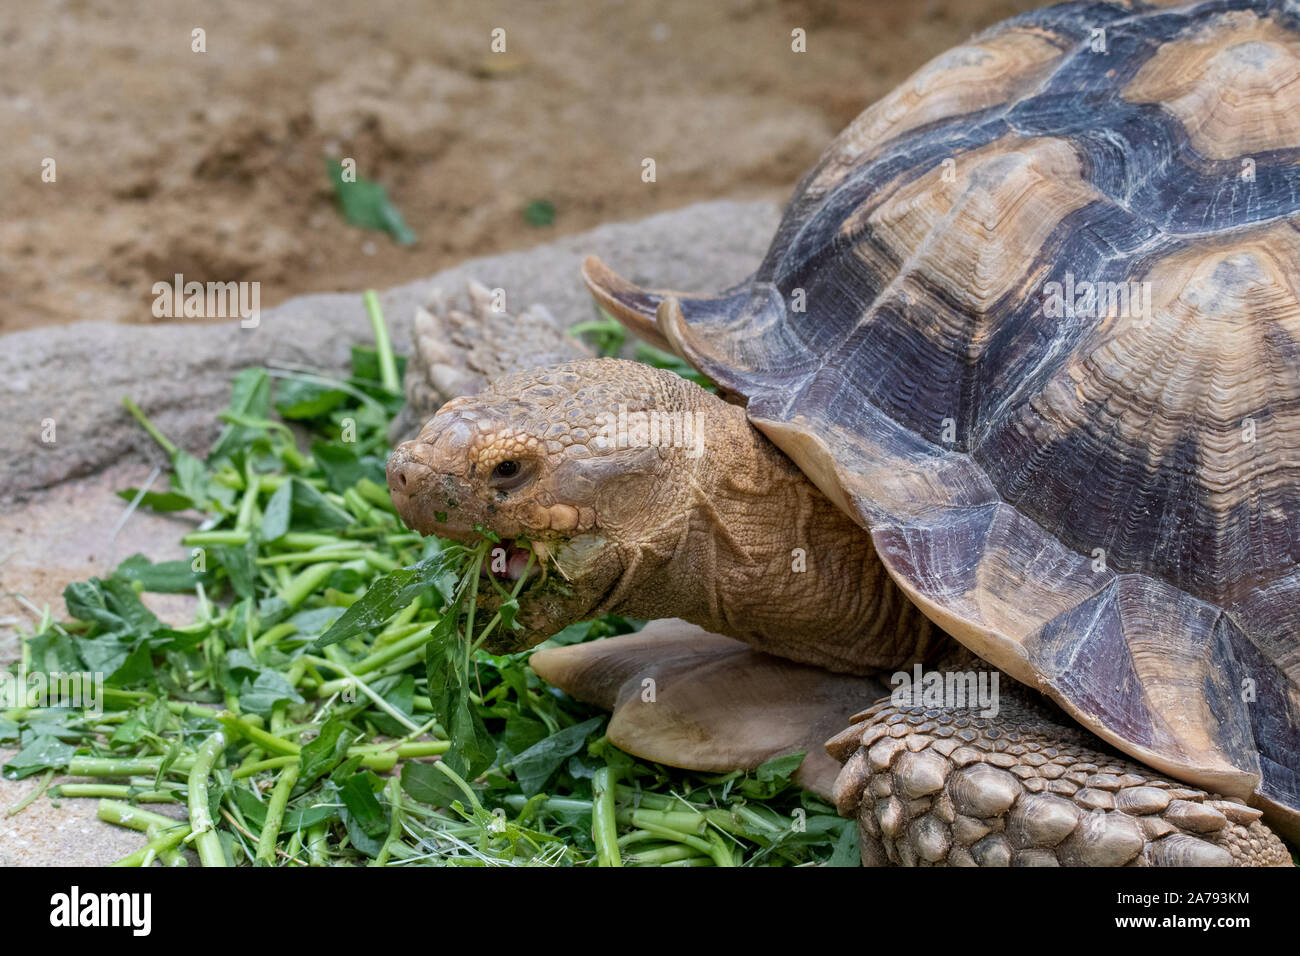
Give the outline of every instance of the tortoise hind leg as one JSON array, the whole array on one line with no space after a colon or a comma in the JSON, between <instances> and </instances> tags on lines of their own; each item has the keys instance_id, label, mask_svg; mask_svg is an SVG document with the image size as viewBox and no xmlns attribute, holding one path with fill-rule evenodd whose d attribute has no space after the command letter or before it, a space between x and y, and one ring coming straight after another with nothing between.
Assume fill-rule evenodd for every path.
<instances>
[{"instance_id":1,"label":"tortoise hind leg","mask_svg":"<svg viewBox=\"0 0 1300 956\"><path fill-rule=\"evenodd\" d=\"M977 709L893 705L887 698L856 717L853 725L826 744L829 753L844 764L832 793L841 814L858 819L865 865L1025 865L1134 866L1290 865L1286 847L1260 820L1260 811L1169 780L1110 750L1104 743L1024 696L1003 693L996 716L982 717Z\"/></svg>"}]
</instances>

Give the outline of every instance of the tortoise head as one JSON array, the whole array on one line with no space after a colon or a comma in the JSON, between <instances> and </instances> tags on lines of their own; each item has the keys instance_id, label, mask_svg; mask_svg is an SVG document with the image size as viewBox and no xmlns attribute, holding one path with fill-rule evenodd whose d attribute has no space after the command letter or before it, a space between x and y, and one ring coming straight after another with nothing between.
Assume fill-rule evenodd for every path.
<instances>
[{"instance_id":1,"label":"tortoise head","mask_svg":"<svg viewBox=\"0 0 1300 956\"><path fill-rule=\"evenodd\" d=\"M656 531L669 525L690 506L680 479L673 478L686 459L699 456L699 431L681 430L680 421L692 426L692 406L713 397L674 374L625 360L605 359L569 363L502 377L477 394L454 399L442 407L415 438L400 445L387 463L390 493L401 517L412 530L468 543L480 540L480 529L495 533L502 543L490 570L508 587L526 573L528 578L519 594L518 630L498 636L492 649L498 653L532 646L573 622L600 615L617 607L631 583L625 578ZM654 415L671 425L679 421L677 444L637 430ZM502 600L497 588L483 588L489 606ZM525 543L538 559L529 567Z\"/></svg>"}]
</instances>

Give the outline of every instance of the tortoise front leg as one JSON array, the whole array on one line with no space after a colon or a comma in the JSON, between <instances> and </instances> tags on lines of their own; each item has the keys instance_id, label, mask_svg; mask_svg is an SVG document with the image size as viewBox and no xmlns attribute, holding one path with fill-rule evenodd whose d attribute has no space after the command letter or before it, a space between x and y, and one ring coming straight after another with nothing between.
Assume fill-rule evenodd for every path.
<instances>
[{"instance_id":1,"label":"tortoise front leg","mask_svg":"<svg viewBox=\"0 0 1300 956\"><path fill-rule=\"evenodd\" d=\"M1097 737L1055 719L1052 713L1019 694L1003 694L996 716L982 717L978 709L896 706L887 698L856 717L853 725L827 743L827 750L842 763L833 796L841 814L858 819L864 865L1071 866L1290 865L1286 846L1260 821L1260 811L1163 777L1112 751Z\"/></svg>"}]
</instances>

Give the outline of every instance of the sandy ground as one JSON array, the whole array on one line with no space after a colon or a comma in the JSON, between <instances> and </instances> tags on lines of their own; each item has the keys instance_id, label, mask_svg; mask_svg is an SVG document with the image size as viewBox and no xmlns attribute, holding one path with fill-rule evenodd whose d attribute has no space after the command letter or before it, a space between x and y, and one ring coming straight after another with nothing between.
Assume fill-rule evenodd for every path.
<instances>
[{"instance_id":1,"label":"sandy ground","mask_svg":"<svg viewBox=\"0 0 1300 956\"><path fill-rule=\"evenodd\" d=\"M561 234L711 198L784 198L795 180L846 121L930 58L990 24L1034 5L1026 0L717 0L537 0L509 3L474 0L333 2L6 0L0 12L0 135L6 154L0 181L0 331L88 319L150 321L151 285L181 272L189 281L260 281L263 308L300 293L383 287L425 275L468 256L535 245ZM382 182L420 239L413 247L346 225L334 208L324 166L326 156L355 158L361 176ZM522 209L533 200L548 200L557 209L553 226L528 226ZM807 31L807 53L791 52L791 30ZM642 183L641 162L654 158L658 182ZM490 52L491 31L505 29L506 52ZM206 53L192 52L193 29L204 29ZM55 182L41 180L44 160L54 159Z\"/></svg>"}]
</instances>

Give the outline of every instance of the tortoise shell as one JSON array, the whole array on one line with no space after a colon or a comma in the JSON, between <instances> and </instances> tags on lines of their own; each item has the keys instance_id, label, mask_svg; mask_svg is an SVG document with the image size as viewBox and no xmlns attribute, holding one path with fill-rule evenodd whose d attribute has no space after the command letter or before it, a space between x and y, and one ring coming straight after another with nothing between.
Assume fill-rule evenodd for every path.
<instances>
[{"instance_id":1,"label":"tortoise shell","mask_svg":"<svg viewBox=\"0 0 1300 956\"><path fill-rule=\"evenodd\" d=\"M1292 2L1215 2L1171 10L1103 3L1065 4L1019 16L936 59L852 122L799 184L765 260L750 280L712 299L643 292L590 259L586 276L598 300L746 401L750 418L832 498L866 527L894 579L937 624L1009 675L1050 695L1081 723L1131 755L1164 772L1229 795L1250 797L1293 826L1300 818L1300 186L1300 6Z\"/></svg>"}]
</instances>

